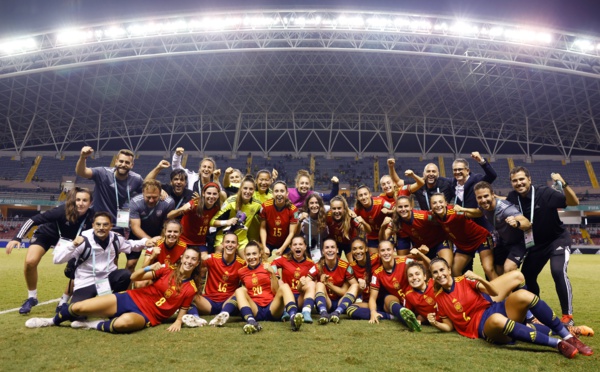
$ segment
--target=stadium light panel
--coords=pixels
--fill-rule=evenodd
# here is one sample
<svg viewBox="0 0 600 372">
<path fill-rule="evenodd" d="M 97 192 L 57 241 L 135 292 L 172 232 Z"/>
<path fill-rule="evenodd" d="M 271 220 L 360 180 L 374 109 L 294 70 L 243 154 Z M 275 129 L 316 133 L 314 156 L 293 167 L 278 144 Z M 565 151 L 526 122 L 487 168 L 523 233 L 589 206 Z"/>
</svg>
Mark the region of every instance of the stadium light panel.
<svg viewBox="0 0 600 372">
<path fill-rule="evenodd" d="M 588 40 L 582 39 L 578 39 L 574 41 L 574 46 L 575 46 L 582 51 L 589 51 L 593 49 L 594 49 L 594 47 L 592 43 Z"/>
<path fill-rule="evenodd" d="M 0 51 L 4 54 L 8 55 L 21 53 L 34 50 L 38 48 L 36 40 L 32 38 L 28 38 L 24 39 L 21 39 L 8 41 L 0 44 Z"/>
</svg>

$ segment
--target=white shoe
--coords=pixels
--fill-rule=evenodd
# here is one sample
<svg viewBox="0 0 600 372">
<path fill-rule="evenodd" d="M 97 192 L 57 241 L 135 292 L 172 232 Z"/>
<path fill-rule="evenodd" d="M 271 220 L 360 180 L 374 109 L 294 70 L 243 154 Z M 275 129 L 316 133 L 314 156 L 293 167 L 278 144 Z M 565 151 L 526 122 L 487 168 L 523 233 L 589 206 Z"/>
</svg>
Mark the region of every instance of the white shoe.
<svg viewBox="0 0 600 372">
<path fill-rule="evenodd" d="M 55 326 L 54 321 L 53 323 L 53 318 L 31 318 L 26 321 L 25 326 L 28 328 L 39 328 L 44 327 Z"/>
<path fill-rule="evenodd" d="M 194 315 L 188 314 L 187 314 L 182 317 L 182 322 L 188 327 L 192 328 L 205 326 L 208 322 L 206 320 Z"/>
<path fill-rule="evenodd" d="M 103 321 L 101 320 L 98 320 L 94 321 L 74 321 L 70 324 L 72 328 L 81 329 L 97 329 L 97 325 L 101 323 Z"/>
<path fill-rule="evenodd" d="M 229 317 L 229 313 L 225 312 L 221 312 L 210 321 L 209 325 L 214 326 L 220 327 L 224 325 L 227 321 Z"/>
</svg>

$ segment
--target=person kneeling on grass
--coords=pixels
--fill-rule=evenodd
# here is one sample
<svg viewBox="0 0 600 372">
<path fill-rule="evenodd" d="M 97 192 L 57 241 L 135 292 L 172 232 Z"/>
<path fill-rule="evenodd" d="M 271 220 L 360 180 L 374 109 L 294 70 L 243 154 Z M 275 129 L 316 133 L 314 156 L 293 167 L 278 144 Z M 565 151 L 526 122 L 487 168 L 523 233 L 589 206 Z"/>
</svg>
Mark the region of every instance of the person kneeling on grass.
<svg viewBox="0 0 600 372">
<path fill-rule="evenodd" d="M 495 302 L 489 297 L 499 295 L 500 291 L 491 283 L 469 271 L 463 276 L 453 278 L 448 263 L 440 258 L 434 258 L 429 265 L 436 287 L 435 299 L 437 304 L 437 313 L 429 313 L 428 318 L 430 324 L 443 331 L 449 332 L 455 329 L 461 335 L 471 338 L 480 338 L 495 344 L 507 344 L 517 340 L 557 348 L 562 355 L 570 359 L 579 353 L 588 356 L 593 355 L 593 350 L 571 334 L 556 316 L 549 306 L 536 295 L 524 289 L 520 289 L 513 292 L 500 302 Z M 522 323 L 526 316 L 528 310 L 545 326 L 543 331 L 532 329 Z M 548 336 L 547 327 L 562 338 L 558 339 Z"/>
<path fill-rule="evenodd" d="M 259 331 L 263 328 L 256 322 L 261 320 L 270 321 L 279 321 L 285 309 L 291 318 L 291 326 L 293 331 L 298 331 L 303 323 L 303 315 L 298 310 L 293 292 L 287 284 L 283 283 L 279 285 L 275 270 L 267 262 L 263 263 L 266 255 L 263 247 L 257 241 L 249 241 L 244 250 L 247 266 L 238 271 L 242 286 L 236 290 L 235 295 L 242 318 L 248 323 L 242 328 L 246 334 L 251 334 Z"/>
<path fill-rule="evenodd" d="M 71 327 L 76 328 L 96 329 L 100 331 L 112 333 L 126 333 L 141 330 L 147 327 L 159 325 L 170 317 L 179 309 L 178 317 L 173 324 L 166 329 L 170 332 L 175 332 L 181 329 L 182 319 L 196 294 L 199 277 L 200 251 L 195 248 L 188 248 L 173 268 L 168 266 L 164 267 L 159 263 L 136 270 L 131 276 L 131 281 L 151 280 L 155 282 L 149 286 L 124 292 L 97 297 L 72 304 L 68 307 L 63 307 L 56 318 L 31 318 L 26 323 L 27 328 L 36 328 L 57 325 L 64 321 L 72 321 Z M 80 316 L 108 317 L 108 320 L 85 321 L 76 321 Z"/>
</svg>

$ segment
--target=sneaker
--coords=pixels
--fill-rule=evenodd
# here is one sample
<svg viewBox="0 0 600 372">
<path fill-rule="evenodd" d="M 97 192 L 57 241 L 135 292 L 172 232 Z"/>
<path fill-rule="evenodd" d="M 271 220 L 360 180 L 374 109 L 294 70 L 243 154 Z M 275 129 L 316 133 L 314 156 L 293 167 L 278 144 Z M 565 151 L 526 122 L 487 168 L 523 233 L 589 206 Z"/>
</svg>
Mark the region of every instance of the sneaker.
<svg viewBox="0 0 600 372">
<path fill-rule="evenodd" d="M 416 318 L 416 317 L 412 311 L 404 307 L 400 310 L 401 319 L 402 318 L 409 329 L 411 331 L 415 331 L 419 332 L 422 330 L 421 325 Z"/>
<path fill-rule="evenodd" d="M 253 319 L 251 319 L 244 325 L 243 330 L 246 334 L 252 334 L 256 332 L 258 332 L 263 328 Z"/>
<path fill-rule="evenodd" d="M 585 356 L 589 356 L 593 355 L 593 351 L 592 348 L 586 345 L 577 338 L 577 337 L 573 336 L 565 340 L 564 341 L 569 344 L 576 348 L 578 352 Z"/>
<path fill-rule="evenodd" d="M 304 323 L 308 323 L 311 324 L 313 323 L 313 319 L 312 319 L 310 311 L 306 311 L 302 312 L 302 314 Z"/>
<path fill-rule="evenodd" d="M 290 320 L 290 316 L 288 312 L 284 310 L 283 314 L 281 318 L 282 322 L 286 322 Z"/>
<path fill-rule="evenodd" d="M 339 324 L 340 320 L 340 313 L 338 311 L 334 311 L 334 312 L 330 314 L 330 318 L 329 321 L 335 324 Z"/>
<path fill-rule="evenodd" d="M 578 349 L 576 347 L 569 343 L 563 340 L 560 340 L 558 344 L 558 349 L 561 354 L 569 359 L 570 359 L 574 358 L 577 354 L 578 353 Z"/>
<path fill-rule="evenodd" d="M 566 326 L 566 327 L 571 334 L 576 337 L 585 336 L 590 336 L 588 337 L 594 336 L 594 330 L 590 327 L 583 325 L 581 326 Z"/>
<path fill-rule="evenodd" d="M 319 324 L 324 325 L 328 323 L 329 321 L 330 315 L 325 311 L 324 311 L 320 313 Z"/>
<path fill-rule="evenodd" d="M 28 328 L 39 328 L 44 327 L 55 326 L 53 319 L 55 318 L 31 318 L 26 321 L 25 326 Z"/>
<path fill-rule="evenodd" d="M 207 324 L 207 321 L 195 315 L 189 314 L 187 314 L 182 317 L 182 322 L 188 327 L 193 328 L 198 327 L 202 327 Z"/>
<path fill-rule="evenodd" d="M 295 313 L 291 320 L 292 331 L 296 331 L 300 330 L 301 325 L 303 324 L 304 320 L 303 314 L 299 313 Z"/>
<path fill-rule="evenodd" d="M 104 320 L 88 321 L 81 321 L 77 320 L 70 323 L 72 328 L 81 329 L 91 329 L 96 330 L 98 325 L 99 324 Z"/>
<path fill-rule="evenodd" d="M 227 321 L 230 315 L 226 312 L 222 312 L 218 314 L 210 321 L 209 325 L 213 326 L 214 327 L 220 327 L 224 325 Z"/>
<path fill-rule="evenodd" d="M 19 313 L 23 315 L 30 313 L 33 306 L 35 306 L 38 304 L 38 300 L 35 298 L 31 297 L 26 300 L 25 301 L 22 306 L 19 310 Z"/>
<path fill-rule="evenodd" d="M 574 326 L 574 323 L 573 316 L 568 314 L 563 314 L 561 320 L 562 323 L 566 326 Z"/>
</svg>

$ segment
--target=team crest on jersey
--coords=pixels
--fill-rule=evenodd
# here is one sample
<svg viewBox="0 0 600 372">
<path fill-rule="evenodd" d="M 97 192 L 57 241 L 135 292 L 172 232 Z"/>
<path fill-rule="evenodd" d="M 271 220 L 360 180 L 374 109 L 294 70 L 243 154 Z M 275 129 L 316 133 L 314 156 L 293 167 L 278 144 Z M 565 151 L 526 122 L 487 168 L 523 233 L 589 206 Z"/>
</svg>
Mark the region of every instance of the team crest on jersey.
<svg viewBox="0 0 600 372">
<path fill-rule="evenodd" d="M 296 269 L 294 273 L 294 277 L 295 279 L 299 279 L 301 276 L 300 268 L 296 268 Z"/>
<path fill-rule="evenodd" d="M 281 220 L 280 217 L 277 217 L 276 222 L 275 220 L 275 225 L 278 226 L 282 225 L 281 224 Z"/>
<path fill-rule="evenodd" d="M 458 302 L 455 298 L 453 301 L 455 310 L 460 313 L 462 313 L 464 311 L 462 306 L 460 302 Z"/>
<path fill-rule="evenodd" d="M 174 292 L 175 288 L 175 286 L 172 286 L 166 290 L 164 294 L 165 299 L 166 298 L 170 298 Z"/>
<path fill-rule="evenodd" d="M 160 217 L 162 215 L 163 211 L 161 210 L 160 210 L 156 212 L 157 217 Z"/>
<path fill-rule="evenodd" d="M 225 283 L 229 278 L 229 274 L 228 271 L 225 271 L 222 277 L 222 279 Z"/>
<path fill-rule="evenodd" d="M 435 305 L 435 301 L 434 299 L 430 297 L 425 295 L 424 298 L 427 303 L 427 304 L 431 305 Z"/>
<path fill-rule="evenodd" d="M 393 284 L 394 289 L 398 290 L 400 287 L 400 283 L 396 281 L 396 277 L 395 279 L 394 277 Z"/>
<path fill-rule="evenodd" d="M 252 278 L 251 280 L 253 285 L 258 285 L 259 282 L 257 276 L 256 278 L 256 274 L 252 274 Z"/>
</svg>

